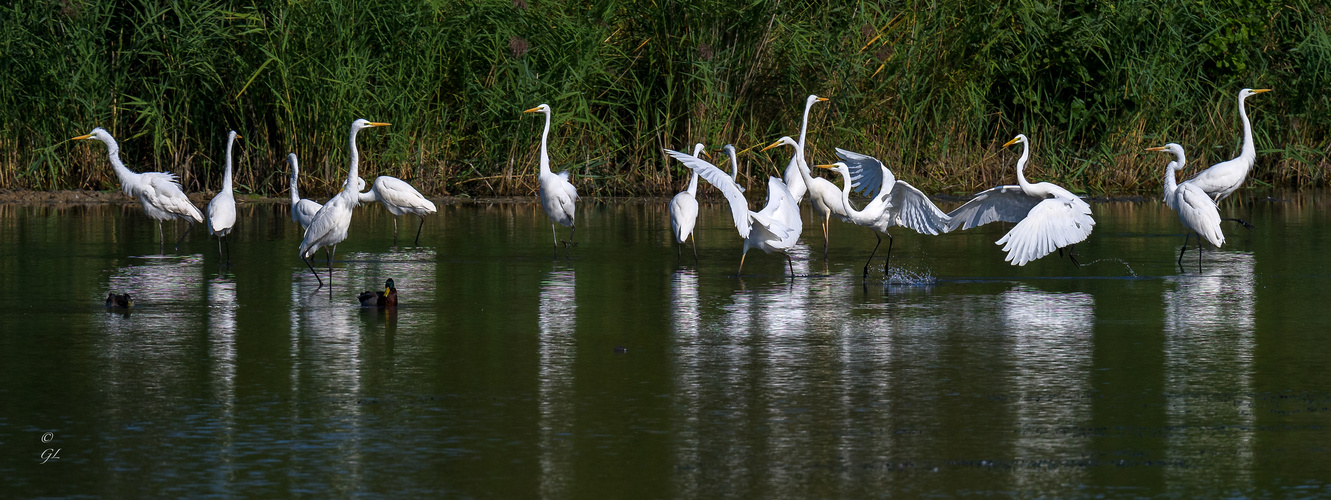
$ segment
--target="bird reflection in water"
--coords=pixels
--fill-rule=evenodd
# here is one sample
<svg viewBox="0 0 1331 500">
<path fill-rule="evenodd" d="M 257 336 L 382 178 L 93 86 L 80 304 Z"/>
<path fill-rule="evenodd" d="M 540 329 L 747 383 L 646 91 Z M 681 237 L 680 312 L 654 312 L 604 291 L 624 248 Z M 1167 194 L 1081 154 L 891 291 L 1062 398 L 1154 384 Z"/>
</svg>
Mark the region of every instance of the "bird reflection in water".
<svg viewBox="0 0 1331 500">
<path fill-rule="evenodd" d="M 563 497 L 570 493 L 565 489 L 573 475 L 573 443 L 571 439 L 575 427 L 573 394 L 574 390 L 573 367 L 576 355 L 575 333 L 577 304 L 576 299 L 576 276 L 572 270 L 551 270 L 540 284 L 538 321 L 540 332 L 539 363 L 539 417 L 540 465 L 541 469 L 540 492 L 542 497 Z"/>
</svg>

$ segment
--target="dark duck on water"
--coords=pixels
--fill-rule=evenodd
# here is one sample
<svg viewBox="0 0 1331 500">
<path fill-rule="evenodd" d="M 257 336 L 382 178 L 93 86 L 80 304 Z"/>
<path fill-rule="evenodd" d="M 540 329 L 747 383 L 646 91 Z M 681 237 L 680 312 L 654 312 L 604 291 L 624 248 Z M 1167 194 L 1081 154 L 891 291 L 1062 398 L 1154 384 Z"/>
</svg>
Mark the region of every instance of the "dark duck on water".
<svg viewBox="0 0 1331 500">
<path fill-rule="evenodd" d="M 396 307 L 398 303 L 397 292 L 392 278 L 386 280 L 385 286 L 385 290 L 381 292 L 375 291 L 364 291 L 358 296 L 361 306 L 366 307 L 376 307 L 381 308 Z"/>
<path fill-rule="evenodd" d="M 133 306 L 133 300 L 129 293 L 120 294 L 116 294 L 110 291 L 105 301 L 105 307 L 128 308 Z"/>
</svg>

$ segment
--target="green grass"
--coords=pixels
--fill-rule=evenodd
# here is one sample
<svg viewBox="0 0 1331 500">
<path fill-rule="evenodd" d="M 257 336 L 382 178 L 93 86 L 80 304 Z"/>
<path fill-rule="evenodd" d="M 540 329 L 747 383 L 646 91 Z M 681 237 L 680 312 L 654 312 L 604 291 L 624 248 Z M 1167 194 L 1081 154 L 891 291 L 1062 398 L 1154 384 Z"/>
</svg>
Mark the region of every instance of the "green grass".
<svg viewBox="0 0 1331 500">
<path fill-rule="evenodd" d="M 115 134 L 131 169 L 176 171 L 190 192 L 218 188 L 226 130 L 240 131 L 238 184 L 252 193 L 279 194 L 286 190 L 286 153 L 301 157 L 303 190 L 315 197 L 333 192 L 345 174 L 347 125 L 358 116 L 394 125 L 360 135 L 363 176 L 398 175 L 430 194 L 532 194 L 541 119 L 520 112 L 545 101 L 556 110 L 550 150 L 555 170 L 567 168 L 584 195 L 664 194 L 681 188 L 683 173 L 660 149 L 732 143 L 741 149 L 746 182 L 758 189 L 785 164 L 786 151 L 756 152 L 782 135 L 796 135 L 804 96 L 813 92 L 833 99 L 813 108 L 809 153 L 814 162 L 829 162 L 835 145 L 887 160 L 898 176 L 934 192 L 962 193 L 1011 181 L 1015 154 L 1000 154 L 998 146 L 1020 132 L 1033 138 L 1031 177 L 1094 194 L 1156 190 L 1166 159 L 1141 150 L 1170 141 L 1185 145 L 1195 168 L 1235 155 L 1240 133 L 1234 97 L 1242 86 L 1276 89 L 1248 100 L 1259 151 L 1255 179 L 1276 186 L 1326 186 L 1331 140 L 1331 12 L 1322 4 L 1235 0 L 1162 4 L 1144 1 L 1060 3 L 1018 1 L 990 4 L 952 0 L 841 4 L 721 1 L 682 2 L 360 1 L 227 2 L 204 0 L 51 3 L 21 0 L 0 9 L 0 188 L 115 188 L 102 145 L 66 141 L 99 125 Z"/>
</svg>

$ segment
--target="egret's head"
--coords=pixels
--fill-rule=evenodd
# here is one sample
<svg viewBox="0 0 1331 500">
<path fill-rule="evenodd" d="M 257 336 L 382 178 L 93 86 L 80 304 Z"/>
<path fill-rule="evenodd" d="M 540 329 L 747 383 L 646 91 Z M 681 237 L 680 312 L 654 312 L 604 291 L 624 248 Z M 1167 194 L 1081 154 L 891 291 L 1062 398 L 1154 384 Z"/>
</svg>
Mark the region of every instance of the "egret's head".
<svg viewBox="0 0 1331 500">
<path fill-rule="evenodd" d="M 693 152 L 693 156 L 699 157 L 699 155 L 703 155 L 710 159 L 711 157 L 705 150 L 705 145 L 702 143 L 696 143 Z"/>
<path fill-rule="evenodd" d="M 367 185 L 366 181 L 361 177 L 358 176 L 356 179 L 356 191 L 361 192 L 365 190 Z M 343 186 L 345 189 L 345 181 Z"/>
<path fill-rule="evenodd" d="M 228 136 L 228 142 L 234 141 L 235 139 L 242 138 L 235 130 L 230 130 Z"/>
<path fill-rule="evenodd" d="M 727 144 L 718 151 L 725 151 L 729 156 L 733 157 L 738 156 L 735 147 L 731 144 Z"/>
<path fill-rule="evenodd" d="M 72 138 L 71 140 L 79 140 L 96 139 L 108 144 L 114 144 L 115 142 L 111 134 L 101 127 L 95 128 L 88 134 Z"/>
<path fill-rule="evenodd" d="M 535 107 L 525 110 L 524 113 L 537 113 L 535 112 L 546 113 L 548 116 L 551 112 L 551 107 L 547 104 L 541 104 Z"/>
<path fill-rule="evenodd" d="M 1019 134 L 1011 140 L 1002 145 L 1003 148 L 1016 144 L 1021 143 L 1028 143 L 1028 138 L 1023 134 Z"/>
<path fill-rule="evenodd" d="M 1257 89 L 1245 88 L 1240 91 L 1239 95 L 1239 99 L 1242 100 L 1252 95 L 1271 91 L 1271 89 Z"/>
<path fill-rule="evenodd" d="M 376 122 L 371 122 L 362 118 L 354 121 L 351 125 L 351 129 L 354 131 L 358 131 L 365 128 L 382 127 L 391 125 L 390 123 Z"/>
<path fill-rule="evenodd" d="M 843 162 L 836 162 L 832 164 L 824 164 L 816 165 L 817 168 L 829 169 L 843 176 L 843 177 L 848 175 L 848 165 Z"/>
<path fill-rule="evenodd" d="M 820 97 L 812 94 L 807 97 L 806 102 L 806 107 L 811 107 L 814 103 L 819 102 L 828 101 L 829 99 L 824 97 Z"/>
<path fill-rule="evenodd" d="M 1186 155 L 1181 145 L 1174 143 L 1169 143 L 1164 146 L 1147 148 L 1147 151 L 1165 152 L 1174 154 L 1178 160 L 1169 164 L 1169 167 L 1179 170 L 1183 168 L 1182 164 Z"/>
<path fill-rule="evenodd" d="M 294 153 L 289 153 L 287 157 L 288 162 L 292 167 L 294 169 L 298 168 L 298 164 L 297 155 Z"/>
<path fill-rule="evenodd" d="M 798 147 L 798 143 L 788 136 L 783 136 L 774 143 L 762 149 L 761 151 L 766 151 L 782 145 L 786 145 L 794 147 Z"/>
</svg>

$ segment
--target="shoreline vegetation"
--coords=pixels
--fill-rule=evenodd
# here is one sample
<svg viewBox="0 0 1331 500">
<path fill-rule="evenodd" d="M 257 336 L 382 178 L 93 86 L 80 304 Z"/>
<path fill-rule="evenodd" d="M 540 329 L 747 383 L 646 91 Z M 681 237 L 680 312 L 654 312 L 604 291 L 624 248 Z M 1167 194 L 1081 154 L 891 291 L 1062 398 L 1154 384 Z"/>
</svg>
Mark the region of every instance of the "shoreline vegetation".
<svg viewBox="0 0 1331 500">
<path fill-rule="evenodd" d="M 785 151 L 756 152 L 782 135 L 797 135 L 804 97 L 813 92 L 832 100 L 814 106 L 809 125 L 809 163 L 830 163 L 836 146 L 879 157 L 901 178 L 932 194 L 959 196 L 1013 181 L 1016 155 L 998 146 L 1020 132 L 1033 139 L 1028 177 L 1094 196 L 1154 193 L 1169 159 L 1142 150 L 1176 141 L 1188 150 L 1187 176 L 1237 154 L 1241 135 L 1235 96 L 1242 87 L 1275 89 L 1246 101 L 1259 155 L 1247 187 L 1326 187 L 1331 164 L 1331 12 L 1323 3 L 1234 0 L 1180 4 L 1138 1 L 1052 4 L 1022 0 L 983 5 L 957 0 L 821 5 L 720 0 L 694 3 L 480 1 L 180 2 L 43 2 L 18 0 L 0 10 L 0 188 L 42 191 L 81 189 L 103 192 L 118 188 L 103 146 L 67 140 L 100 125 L 115 135 L 131 170 L 176 172 L 187 193 L 214 191 L 220 186 L 225 132 L 237 129 L 236 193 L 277 198 L 287 192 L 289 151 L 301 159 L 301 192 L 323 199 L 335 192 L 347 168 L 347 125 L 356 117 L 393 123 L 383 134 L 361 137 L 362 176 L 392 175 L 408 181 L 431 198 L 534 195 L 541 122 L 520 112 L 543 102 L 555 109 L 550 144 L 553 170 L 568 169 L 581 194 L 592 197 L 670 195 L 687 182 L 686 169 L 660 151 L 703 142 L 713 149 L 731 143 L 741 150 L 741 185 L 761 193 L 767 176 L 785 170 Z"/>
</svg>

